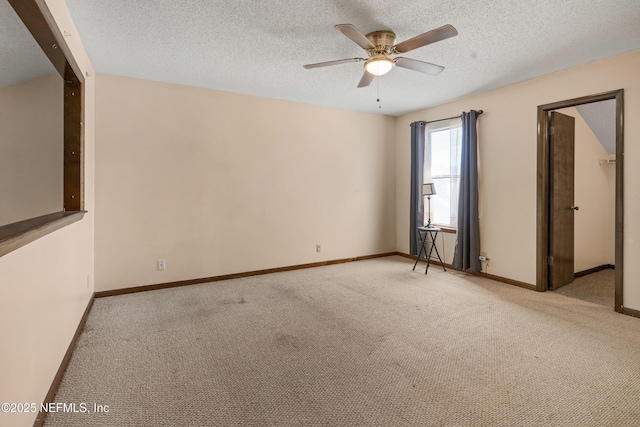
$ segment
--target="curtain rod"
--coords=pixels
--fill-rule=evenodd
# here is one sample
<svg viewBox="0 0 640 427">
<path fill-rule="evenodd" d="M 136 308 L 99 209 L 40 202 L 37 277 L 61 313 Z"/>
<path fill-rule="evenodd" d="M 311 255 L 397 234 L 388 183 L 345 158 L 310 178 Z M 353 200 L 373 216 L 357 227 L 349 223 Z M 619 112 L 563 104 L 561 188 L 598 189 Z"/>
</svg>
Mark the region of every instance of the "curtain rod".
<svg viewBox="0 0 640 427">
<path fill-rule="evenodd" d="M 423 122 L 426 124 L 442 121 L 458 118 L 461 118 L 461 115 L 457 115 L 459 116 L 454 116 L 446 118 L 428 121 Z M 477 115 L 479 115 L 483 114 L 483 110 L 478 110 L 477 113 Z"/>
</svg>

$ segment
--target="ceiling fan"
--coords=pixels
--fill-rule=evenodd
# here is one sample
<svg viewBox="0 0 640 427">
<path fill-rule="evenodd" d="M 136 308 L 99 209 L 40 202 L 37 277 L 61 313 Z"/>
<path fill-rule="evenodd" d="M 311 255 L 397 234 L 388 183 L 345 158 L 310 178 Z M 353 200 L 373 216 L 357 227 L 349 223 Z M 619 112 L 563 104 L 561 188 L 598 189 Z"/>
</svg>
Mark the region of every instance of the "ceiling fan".
<svg viewBox="0 0 640 427">
<path fill-rule="evenodd" d="M 396 36 L 392 31 L 375 31 L 365 35 L 352 24 L 339 24 L 334 26 L 368 53 L 368 58 L 352 58 L 304 65 L 304 69 L 310 69 L 347 63 L 365 61 L 365 71 L 359 83 L 358 88 L 369 86 L 375 77 L 388 73 L 394 65 L 432 75 L 436 75 L 445 70 L 442 66 L 422 61 L 400 57 L 390 58 L 389 55 L 395 55 L 404 53 L 457 35 L 457 31 L 453 26 L 448 24 L 438 28 L 419 35 L 398 44 L 394 45 Z"/>
</svg>

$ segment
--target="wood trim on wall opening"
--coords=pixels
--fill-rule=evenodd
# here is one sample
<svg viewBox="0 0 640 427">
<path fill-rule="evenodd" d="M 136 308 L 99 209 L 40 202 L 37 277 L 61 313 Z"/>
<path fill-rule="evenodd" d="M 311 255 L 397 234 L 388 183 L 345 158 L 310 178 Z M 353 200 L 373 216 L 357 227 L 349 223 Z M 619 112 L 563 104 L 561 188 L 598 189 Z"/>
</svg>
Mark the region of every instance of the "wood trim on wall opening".
<svg viewBox="0 0 640 427">
<path fill-rule="evenodd" d="M 26 220 L 0 227 L 0 257 L 57 230 L 80 220 L 83 218 L 85 212 L 58 212 Z"/>
<path fill-rule="evenodd" d="M 549 253 L 549 177 L 550 169 L 549 160 L 549 146 L 547 113 L 554 110 L 571 107 L 583 104 L 615 99 L 616 103 L 615 123 L 616 131 L 616 153 L 615 228 L 615 312 L 628 313 L 629 309 L 623 309 L 623 264 L 624 188 L 624 89 L 620 89 L 611 91 L 538 106 L 537 113 L 538 130 L 537 145 L 537 210 L 536 261 L 536 291 L 547 291 L 549 281 L 548 276 L 547 257 Z"/>
<path fill-rule="evenodd" d="M 78 220 L 84 216 L 84 76 L 76 74 L 70 64 L 73 58 L 68 58 L 62 43 L 55 35 L 59 32 L 50 25 L 51 17 L 47 17 L 40 8 L 37 0 L 7 0 L 10 4 L 63 79 L 64 102 L 63 125 L 64 154 L 63 167 L 63 211 L 24 220 L 0 227 L 0 257 L 47 234 Z"/>
<path fill-rule="evenodd" d="M 84 134 L 83 130 L 84 114 L 84 87 L 68 64 L 65 72 L 64 99 L 64 174 L 63 179 L 64 197 L 64 211 L 84 211 Z"/>
</svg>

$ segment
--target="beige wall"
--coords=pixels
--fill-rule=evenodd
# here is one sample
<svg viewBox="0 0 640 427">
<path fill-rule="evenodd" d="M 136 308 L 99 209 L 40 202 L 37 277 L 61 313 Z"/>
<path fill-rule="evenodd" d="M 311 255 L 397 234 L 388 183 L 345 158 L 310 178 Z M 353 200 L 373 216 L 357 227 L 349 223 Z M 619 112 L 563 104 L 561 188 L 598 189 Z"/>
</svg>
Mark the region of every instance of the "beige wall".
<svg viewBox="0 0 640 427">
<path fill-rule="evenodd" d="M 395 133 L 395 118 L 377 115 L 107 75 L 98 75 L 96 114 L 96 290 L 104 290 L 197 278 L 395 251 Z M 166 270 L 160 273 L 156 268 L 157 259 L 166 259 Z M 322 252 L 316 254 L 316 244 L 321 244 Z"/>
<path fill-rule="evenodd" d="M 44 399 L 93 291 L 93 195 L 94 87 L 93 78 L 89 77 L 86 82 L 85 141 L 85 186 L 86 208 L 89 212 L 83 220 L 61 229 L 0 258 L 0 340 L 2 347 L 0 354 L 0 402 L 40 402 Z M 93 71 L 62 0 L 52 0 L 47 2 L 59 26 L 70 35 L 64 38 L 69 45 L 82 70 L 92 75 Z M 36 414 L 26 413 L 21 415 L 0 413 L 0 426 L 31 426 Z"/>
<path fill-rule="evenodd" d="M 624 306 L 633 309 L 640 310 L 640 283 L 634 279 L 640 275 L 640 265 L 633 260 L 640 259 L 640 222 L 633 220 L 640 215 L 640 168 L 634 166 L 640 162 L 640 122 L 632 119 L 640 114 L 640 78 L 637 71 L 640 67 L 640 50 L 632 52 L 548 75 L 495 90 L 471 96 L 432 108 L 398 117 L 396 129 L 396 185 L 397 251 L 408 252 L 409 221 L 410 123 L 417 120 L 430 120 L 452 116 L 471 109 L 482 109 L 486 112 L 479 119 L 481 248 L 491 260 L 491 273 L 500 276 L 532 284 L 536 282 L 536 186 L 537 106 L 567 99 L 623 88 L 625 92 L 625 192 L 624 257 L 626 261 L 624 273 Z"/>
<path fill-rule="evenodd" d="M 0 88 L 0 201 L 0 226 L 62 210 L 63 199 L 63 81 L 59 74 L 53 74 L 9 86 Z"/>
<path fill-rule="evenodd" d="M 639 276 L 640 224 L 632 220 L 640 215 L 640 168 L 632 167 L 640 161 L 640 123 L 628 119 L 640 115 L 640 50 L 396 118 L 394 118 L 110 76 L 98 76 L 97 81 L 62 0 L 45 0 L 86 77 L 85 158 L 86 217 L 82 220 L 0 258 L 0 339 L 6 351 L 0 352 L 0 402 L 40 402 L 44 398 L 96 283 L 97 291 L 391 251 L 408 252 L 409 122 L 451 116 L 472 108 L 486 110 L 480 121 L 481 180 L 480 184 L 482 249 L 491 259 L 490 273 L 530 283 L 535 283 L 536 105 L 624 87 L 626 100 L 625 249 L 625 306 L 640 310 L 640 286 L 632 278 Z M 33 415 L 0 414 L 1 425 L 32 425 Z M 97 113 L 97 146 L 95 224 L 94 228 L 94 124 Z M 157 273 L 155 261 L 166 258 L 168 270 Z M 94 229 L 97 260 L 94 279 Z M 99 97 L 97 112 L 93 109 L 96 92 Z M 315 244 L 322 244 L 322 253 L 315 253 Z"/>
<path fill-rule="evenodd" d="M 580 208 L 575 212 L 574 235 L 574 271 L 578 272 L 608 264 L 615 264 L 615 223 L 614 218 L 615 206 L 610 193 L 615 191 L 612 180 L 615 176 L 609 172 L 616 169 L 610 165 L 600 165 L 599 160 L 609 158 L 607 152 L 576 109 L 572 107 L 556 111 L 575 118 L 575 181 L 574 204 Z"/>
</svg>

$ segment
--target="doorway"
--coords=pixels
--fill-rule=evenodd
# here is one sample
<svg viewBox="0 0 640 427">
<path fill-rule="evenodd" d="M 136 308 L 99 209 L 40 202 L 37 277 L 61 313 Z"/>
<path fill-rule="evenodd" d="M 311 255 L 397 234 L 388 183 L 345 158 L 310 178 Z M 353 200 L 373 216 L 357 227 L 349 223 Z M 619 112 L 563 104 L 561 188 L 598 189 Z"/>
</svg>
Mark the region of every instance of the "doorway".
<svg viewBox="0 0 640 427">
<path fill-rule="evenodd" d="M 623 219 L 623 157 L 624 153 L 623 126 L 623 89 L 619 90 L 538 106 L 537 184 L 537 232 L 536 265 L 536 291 L 546 291 L 552 287 L 554 279 L 557 279 L 557 269 L 554 273 L 555 259 L 562 259 L 561 267 L 566 269 L 565 254 L 553 252 L 569 249 L 572 269 L 573 265 L 573 218 L 570 226 L 563 225 L 559 228 L 554 222 L 557 218 L 553 211 L 558 212 L 557 199 L 553 185 L 554 176 L 562 176 L 562 163 L 554 162 L 553 137 L 550 132 L 553 118 L 552 112 L 566 108 L 584 106 L 602 101 L 614 100 L 615 104 L 615 197 L 614 232 L 615 286 L 614 309 L 618 312 L 623 312 L 623 253 L 622 249 Z M 571 200 L 566 206 L 562 205 L 561 211 L 567 210 L 572 215 L 578 211 Z M 571 196 L 573 198 L 573 185 L 570 184 Z M 573 182 L 573 171 L 570 178 Z"/>
</svg>

